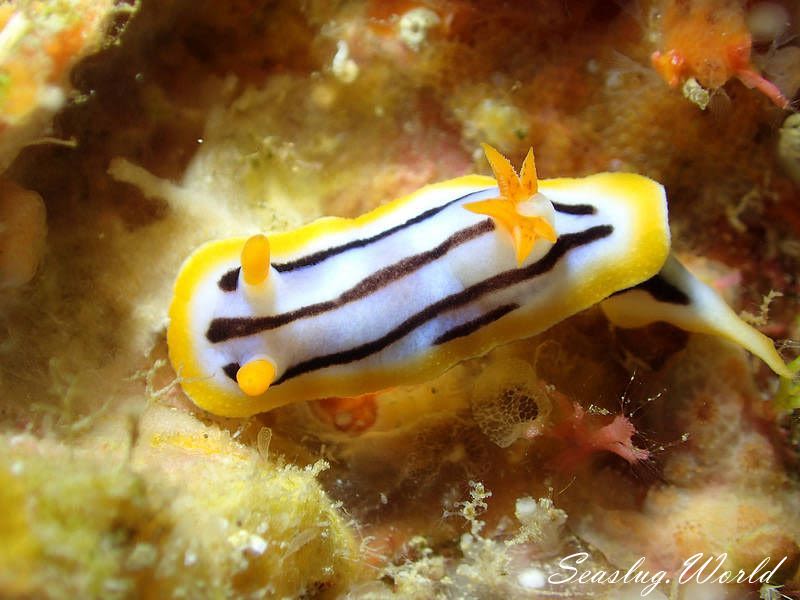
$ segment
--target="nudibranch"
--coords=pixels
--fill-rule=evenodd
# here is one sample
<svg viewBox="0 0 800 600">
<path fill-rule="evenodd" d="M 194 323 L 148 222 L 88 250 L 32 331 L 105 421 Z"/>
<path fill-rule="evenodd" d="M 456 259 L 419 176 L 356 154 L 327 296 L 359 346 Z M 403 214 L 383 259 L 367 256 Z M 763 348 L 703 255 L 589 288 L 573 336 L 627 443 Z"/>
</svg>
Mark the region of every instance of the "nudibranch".
<svg viewBox="0 0 800 600">
<path fill-rule="evenodd" d="M 434 184 L 354 219 L 324 218 L 293 231 L 209 242 L 188 257 L 177 278 L 167 334 L 170 358 L 185 392 L 201 408 L 222 416 L 250 416 L 296 400 L 354 396 L 431 379 L 464 359 L 484 354 L 499 345 L 534 335 L 599 302 L 613 323 L 631 328 L 662 319 L 689 330 L 723 335 L 752 351 L 783 377 L 791 375 L 769 339 L 739 319 L 717 294 L 692 276 L 671 254 L 664 187 L 644 176 L 622 173 L 603 173 L 581 178 L 538 180 L 532 152 L 527 155 L 519 175 L 498 151 L 484 146 L 496 178 L 472 175 Z"/>
</svg>

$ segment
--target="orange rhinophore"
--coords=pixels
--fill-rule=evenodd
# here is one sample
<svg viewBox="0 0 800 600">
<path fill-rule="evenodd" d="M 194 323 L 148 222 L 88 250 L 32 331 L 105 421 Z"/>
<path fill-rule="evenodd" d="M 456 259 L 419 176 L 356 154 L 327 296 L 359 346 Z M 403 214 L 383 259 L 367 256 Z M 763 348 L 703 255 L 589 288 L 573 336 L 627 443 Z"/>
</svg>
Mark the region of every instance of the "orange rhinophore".
<svg viewBox="0 0 800 600">
<path fill-rule="evenodd" d="M 242 392 L 249 396 L 257 396 L 264 393 L 275 378 L 275 369 L 273 364 L 269 361 L 265 359 L 259 358 L 250 361 L 239 368 L 236 374 L 236 380 Z"/>
<path fill-rule="evenodd" d="M 267 278 L 269 274 L 270 262 L 270 250 L 268 238 L 260 233 L 249 238 L 245 243 L 241 255 L 242 274 L 247 285 L 258 285 L 264 282 Z"/>
<path fill-rule="evenodd" d="M 675 87 L 692 77 L 706 89 L 714 90 L 721 87 L 732 78 L 737 78 L 748 87 L 758 89 L 780 108 L 786 109 L 791 105 L 775 84 L 767 80 L 756 70 L 751 61 L 752 39 L 745 20 L 744 8 L 741 3 L 724 0 L 665 0 L 662 5 L 661 49 L 654 52 L 651 57 L 653 67 L 670 86 Z"/>
</svg>

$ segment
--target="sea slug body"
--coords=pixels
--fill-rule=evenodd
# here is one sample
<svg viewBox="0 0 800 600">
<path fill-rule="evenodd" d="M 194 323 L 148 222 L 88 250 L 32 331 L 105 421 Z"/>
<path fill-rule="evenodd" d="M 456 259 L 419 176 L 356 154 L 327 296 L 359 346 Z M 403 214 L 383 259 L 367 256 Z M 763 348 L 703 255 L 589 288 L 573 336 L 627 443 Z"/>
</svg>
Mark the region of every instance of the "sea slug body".
<svg viewBox="0 0 800 600">
<path fill-rule="evenodd" d="M 664 187 L 640 175 L 607 172 L 579 179 L 537 180 L 532 152 L 527 157 L 519 175 L 495 149 L 484 146 L 497 179 L 471 175 L 432 185 L 354 219 L 325 218 L 290 232 L 210 242 L 188 257 L 177 278 L 167 334 L 170 358 L 186 393 L 199 407 L 223 416 L 249 416 L 293 401 L 334 396 L 354 396 L 431 379 L 460 361 L 484 354 L 499 345 L 536 334 L 598 302 L 616 325 L 635 327 L 663 319 L 688 330 L 722 335 L 749 349 L 783 377 L 790 374 L 769 339 L 740 320 L 712 290 L 694 278 L 671 255 Z"/>
</svg>

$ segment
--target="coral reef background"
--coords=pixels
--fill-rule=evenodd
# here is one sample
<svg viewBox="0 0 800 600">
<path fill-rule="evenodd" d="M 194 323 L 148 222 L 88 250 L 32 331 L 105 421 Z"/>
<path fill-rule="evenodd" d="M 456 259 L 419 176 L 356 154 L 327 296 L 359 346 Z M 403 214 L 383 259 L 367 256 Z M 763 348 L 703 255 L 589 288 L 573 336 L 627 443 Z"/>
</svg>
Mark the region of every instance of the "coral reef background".
<svg viewBox="0 0 800 600">
<path fill-rule="evenodd" d="M 788 361 L 797 355 L 800 251 L 800 123 L 771 91 L 791 102 L 800 86 L 800 10 L 796 3 L 711 0 L 568 1 L 433 0 L 80 2 L 40 0 L 3 4 L 0 13 L 0 357 L 0 597 L 406 597 L 639 597 L 642 584 L 552 584 L 547 581 L 565 555 L 587 552 L 587 568 L 624 571 L 640 556 L 650 569 L 674 572 L 691 554 L 726 555 L 725 568 L 751 570 L 765 557 L 787 557 L 772 583 L 791 599 L 800 589 L 799 390 L 789 381 L 780 384 L 736 347 L 661 325 L 633 331 L 615 330 L 597 310 L 583 313 L 541 335 L 461 365 L 428 384 L 361 398 L 307 400 L 248 420 L 219 419 L 199 411 L 184 397 L 165 359 L 164 325 L 174 277 L 183 259 L 204 240 L 293 227 L 323 215 L 353 216 L 429 183 L 474 171 L 487 173 L 478 144 L 488 141 L 518 163 L 533 145 L 542 178 L 624 170 L 651 176 L 667 186 L 674 246 L 684 261 L 783 346 Z M 767 585 L 661 585 L 650 598 L 755 598 L 770 593 Z M 665 70 L 654 54 L 685 57 L 682 69 Z"/>
</svg>

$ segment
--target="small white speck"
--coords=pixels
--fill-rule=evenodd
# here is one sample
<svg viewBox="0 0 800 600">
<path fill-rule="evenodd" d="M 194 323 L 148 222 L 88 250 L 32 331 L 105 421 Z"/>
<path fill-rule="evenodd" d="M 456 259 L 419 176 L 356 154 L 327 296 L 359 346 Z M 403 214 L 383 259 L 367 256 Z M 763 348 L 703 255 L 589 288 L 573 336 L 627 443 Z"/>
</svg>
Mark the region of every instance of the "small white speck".
<svg viewBox="0 0 800 600">
<path fill-rule="evenodd" d="M 517 518 L 522 521 L 531 519 L 539 510 L 539 506 L 533 498 L 527 497 L 517 499 L 515 509 Z"/>
<path fill-rule="evenodd" d="M 249 539 L 248 548 L 252 553 L 256 555 L 260 555 L 264 553 L 268 545 L 267 541 L 263 538 L 257 535 L 251 535 Z"/>
<path fill-rule="evenodd" d="M 543 588 L 546 582 L 545 574 L 542 570 L 535 568 L 529 568 L 519 573 L 517 579 L 520 586 L 526 589 L 539 589 Z"/>
<path fill-rule="evenodd" d="M 334 418 L 335 425 L 340 428 L 345 428 L 350 426 L 353 421 L 353 417 L 352 413 L 344 411 L 336 414 Z"/>
<path fill-rule="evenodd" d="M 421 46 L 426 40 L 429 30 L 439 25 L 441 21 L 437 13 L 427 8 L 421 7 L 407 11 L 401 18 L 399 24 L 399 38 L 410 48 L 415 51 L 419 50 Z"/>
<path fill-rule="evenodd" d="M 47 109 L 53 111 L 59 110 L 64 105 L 66 97 L 63 91 L 55 86 L 49 85 L 42 88 L 39 97 L 39 101 L 42 106 Z"/>
<path fill-rule="evenodd" d="M 332 60 L 331 69 L 335 77 L 344 83 L 349 84 L 356 80 L 359 74 L 359 67 L 349 55 L 349 48 L 346 41 L 340 40 L 337 43 L 337 50 Z"/>
<path fill-rule="evenodd" d="M 15 461 L 11 466 L 10 470 L 12 474 L 16 476 L 21 475 L 24 470 L 24 466 L 22 462 L 23 461 Z"/>
</svg>

